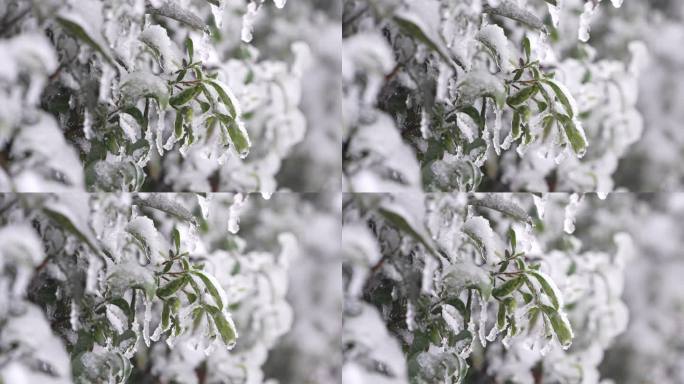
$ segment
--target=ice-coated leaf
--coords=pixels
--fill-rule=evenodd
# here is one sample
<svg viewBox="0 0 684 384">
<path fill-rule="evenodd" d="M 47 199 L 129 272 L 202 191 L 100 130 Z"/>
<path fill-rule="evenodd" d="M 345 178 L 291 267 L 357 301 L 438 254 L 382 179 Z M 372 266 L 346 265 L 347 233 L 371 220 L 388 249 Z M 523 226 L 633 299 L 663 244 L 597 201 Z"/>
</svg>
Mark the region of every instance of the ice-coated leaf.
<svg viewBox="0 0 684 384">
<path fill-rule="evenodd" d="M 444 288 L 447 292 L 452 292 L 456 294 L 467 288 L 477 288 L 484 300 L 488 300 L 492 292 L 492 285 L 489 274 L 485 269 L 470 262 L 458 262 L 445 267 L 442 274 L 442 281 Z"/>
<path fill-rule="evenodd" d="M 517 106 L 523 103 L 536 94 L 538 90 L 537 86 L 530 86 L 525 88 L 524 88 L 512 95 L 507 98 L 507 103 L 511 106 Z"/>
<path fill-rule="evenodd" d="M 499 258 L 499 246 L 497 243 L 496 235 L 492 229 L 488 220 L 479 216 L 475 216 L 468 219 L 463 226 L 463 232 L 476 246 L 487 263 L 491 265 L 496 263 Z"/>
<path fill-rule="evenodd" d="M 129 103 L 134 103 L 141 98 L 146 97 L 152 97 L 157 101 L 162 109 L 167 107 L 169 99 L 169 92 L 166 81 L 151 72 L 137 71 L 122 76 L 121 89 L 122 93 Z"/>
<path fill-rule="evenodd" d="M 504 71 L 508 71 L 511 66 L 509 62 L 510 58 L 510 53 L 508 40 L 505 35 L 503 29 L 499 26 L 492 23 L 481 28 L 475 38 L 487 48 L 495 59 L 498 66 Z"/>
<path fill-rule="evenodd" d="M 180 22 L 192 28 L 204 31 L 208 31 L 208 28 L 204 21 L 197 15 L 191 11 L 182 7 L 176 0 L 166 0 L 157 7 L 153 6 L 151 3 L 147 2 L 146 7 L 146 12 L 153 15 L 157 15 L 170 18 Z"/>
<path fill-rule="evenodd" d="M 65 203 L 58 201 L 54 201 L 46 204 L 43 208 L 44 213 L 51 219 L 65 230 L 69 232 L 88 245 L 89 248 L 99 255 L 102 254 L 95 236 L 92 230 L 88 225 L 84 218 L 78 216 L 68 205 L 70 203 Z"/>
<path fill-rule="evenodd" d="M 197 270 L 192 270 L 191 274 L 198 277 L 202 282 L 213 299 L 218 309 L 222 311 L 227 302 L 227 297 L 225 292 L 223 288 L 218 281 L 214 276 L 206 272 Z"/>
<path fill-rule="evenodd" d="M 244 158 L 248 155 L 251 144 L 249 137 L 244 124 L 242 121 L 234 119 L 227 115 L 217 114 L 221 122 L 227 131 L 229 138 L 240 158 Z"/>
<path fill-rule="evenodd" d="M 549 299 L 554 309 L 560 310 L 563 306 L 562 296 L 559 289 L 550 277 L 542 272 L 531 270 L 527 271 L 527 273 L 538 281 L 542 289 L 545 294 Z"/>
<path fill-rule="evenodd" d="M 496 287 L 492 291 L 492 295 L 498 298 L 502 298 L 516 291 L 524 283 L 524 279 L 521 275 L 508 280 L 502 284 Z"/>
<path fill-rule="evenodd" d="M 551 79 L 541 79 L 540 81 L 544 84 L 550 87 L 566 111 L 567 115 L 572 119 L 577 113 L 577 104 L 574 98 L 570 92 L 565 85 L 555 80 Z"/>
<path fill-rule="evenodd" d="M 114 296 L 123 297 L 125 292 L 132 288 L 138 288 L 143 290 L 148 297 L 153 297 L 156 285 L 154 275 L 151 271 L 134 261 L 127 261 L 123 263 L 115 265 L 109 272 L 107 282 L 110 290 Z"/>
<path fill-rule="evenodd" d="M 475 194 L 469 201 L 469 203 L 475 206 L 489 208 L 505 214 L 516 220 L 531 224 L 532 220 L 528 213 L 518 204 L 509 197 L 505 197 L 500 194 Z"/>
<path fill-rule="evenodd" d="M 569 348 L 572 342 L 574 335 L 571 325 L 565 313 L 559 311 L 549 306 L 541 306 L 544 312 L 548 318 L 554 332 L 562 348 L 565 349 Z"/>
<path fill-rule="evenodd" d="M 459 92 L 458 99 L 460 105 L 464 105 L 473 104 L 478 98 L 486 96 L 493 98 L 499 108 L 503 107 L 506 97 L 506 93 L 504 85 L 501 79 L 485 71 L 473 71 L 465 74 L 457 87 Z"/>
<path fill-rule="evenodd" d="M 56 18 L 57 21 L 67 33 L 81 40 L 89 45 L 103 56 L 111 65 L 115 65 L 112 53 L 110 52 L 109 47 L 101 33 L 97 31 L 80 15 L 74 12 L 68 12 L 64 11 L 59 13 Z"/>
<path fill-rule="evenodd" d="M 171 296 L 188 284 L 189 280 L 187 274 L 170 281 L 161 287 L 157 289 L 156 294 L 161 298 L 166 298 Z"/>
<path fill-rule="evenodd" d="M 193 86 L 185 89 L 179 93 L 171 97 L 169 101 L 170 105 L 178 107 L 183 105 L 194 99 L 203 89 L 199 86 Z"/>
<path fill-rule="evenodd" d="M 152 220 L 144 216 L 138 216 L 129 222 L 129 223 L 126 227 L 126 231 L 131 234 L 138 243 L 145 254 L 150 261 L 155 264 L 161 261 L 162 257 L 161 253 L 166 251 L 161 236 L 155 227 Z"/>
<path fill-rule="evenodd" d="M 162 194 L 141 194 L 134 197 L 133 202 L 134 204 L 159 210 L 182 220 L 194 223 L 196 222 L 195 216 L 182 205 L 170 197 L 165 196 Z"/>
<path fill-rule="evenodd" d="M 574 152 L 580 157 L 584 155 L 588 146 L 588 144 L 584 130 L 580 122 L 563 114 L 556 115 L 564 130 L 566 136 Z"/>
<path fill-rule="evenodd" d="M 158 25 L 149 25 L 140 36 L 141 41 L 151 48 L 158 57 L 162 66 L 165 71 L 171 71 L 177 69 L 181 61 L 180 58 L 180 52 L 168 36 L 166 29 Z"/>
<path fill-rule="evenodd" d="M 206 310 L 210 313 L 218 331 L 224 343 L 228 349 L 232 349 L 236 342 L 238 336 L 236 328 L 231 316 L 227 312 L 219 310 L 210 306 Z"/>
<path fill-rule="evenodd" d="M 451 57 L 448 50 L 436 28 L 440 24 L 439 3 L 433 0 L 422 0 L 424 1 L 407 3 L 406 6 L 395 12 L 394 17 L 395 21 L 405 33 L 415 38 L 437 53 L 446 61 L 455 67 L 457 64 L 464 69 L 464 64 L 455 62 Z"/>
<path fill-rule="evenodd" d="M 221 101 L 228 109 L 231 118 L 235 119 L 238 118 L 241 113 L 240 107 L 236 97 L 234 95 L 228 86 L 218 80 L 209 78 L 204 81 L 215 89 L 218 94 Z"/>
<path fill-rule="evenodd" d="M 529 10 L 516 4 L 516 2 L 511 0 L 502 0 L 497 6 L 485 5 L 483 8 L 483 12 L 512 19 L 520 22 L 532 28 L 541 29 L 544 25 L 542 20 L 535 14 Z"/>
<path fill-rule="evenodd" d="M 397 209 L 393 209 L 389 206 L 379 208 L 378 212 L 383 216 L 383 218 L 399 229 L 405 232 L 428 249 L 431 252 L 436 255 L 436 251 L 432 241 L 425 233 L 424 229 L 415 227 L 410 218 L 406 216 L 406 213 Z"/>
</svg>

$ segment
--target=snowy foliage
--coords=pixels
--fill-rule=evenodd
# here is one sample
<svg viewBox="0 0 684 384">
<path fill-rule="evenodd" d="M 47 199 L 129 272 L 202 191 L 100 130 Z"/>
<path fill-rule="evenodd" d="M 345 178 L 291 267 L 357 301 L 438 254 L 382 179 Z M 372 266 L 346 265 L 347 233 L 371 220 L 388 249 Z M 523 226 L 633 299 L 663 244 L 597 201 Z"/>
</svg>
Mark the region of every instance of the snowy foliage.
<svg viewBox="0 0 684 384">
<path fill-rule="evenodd" d="M 276 175 L 295 145 L 305 138 L 307 120 L 301 109 L 301 90 L 307 68 L 321 55 L 295 36 L 279 55 L 263 56 L 254 43 L 258 35 L 275 32 L 259 26 L 265 17 L 277 19 L 284 9 L 285 0 L 237 2 L 221 0 L 40 0 L 7 0 L 0 3 L 0 45 L 3 55 L 0 77 L 0 139 L 2 154 L 0 190 L 26 192 L 55 192 L 65 190 L 115 191 L 164 190 L 189 191 L 255 191 L 270 193 L 277 189 Z M 311 24 L 314 12 L 310 6 L 299 12 L 299 21 Z M 289 29 L 295 27 L 283 17 Z"/>
<path fill-rule="evenodd" d="M 637 41 L 631 45 L 632 55 L 623 62 L 600 57 L 588 43 L 591 17 L 601 1 L 562 0 L 474 0 L 455 2 L 443 0 L 412 1 L 345 0 L 343 29 L 343 162 L 345 191 L 388 192 L 410 189 L 432 191 L 596 191 L 604 193 L 614 189 L 613 175 L 626 151 L 642 134 L 642 117 L 636 109 L 637 81 L 645 48 Z M 621 1 L 612 1 L 613 7 L 621 7 Z"/>
<path fill-rule="evenodd" d="M 568 233 L 566 223 L 574 220 L 575 209 L 565 209 L 570 204 L 584 204 L 575 195 L 552 194 L 533 200 L 529 194 L 407 194 L 347 195 L 344 202 L 342 240 L 344 289 L 345 293 L 343 341 L 344 358 L 343 383 L 460 383 L 464 382 L 561 383 L 599 383 L 599 367 L 604 351 L 627 326 L 627 306 L 621 301 L 625 266 L 632 253 L 631 237 L 625 233 L 615 233 L 612 251 L 583 247 L 580 238 Z"/>
<path fill-rule="evenodd" d="M 154 378 L 159 382 L 201 383 L 210 382 L 260 383 L 264 381 L 263 365 L 271 348 L 292 327 L 294 311 L 286 299 L 290 262 L 300 253 L 297 238 L 286 229 L 271 227 L 272 238 L 251 243 L 228 230 L 238 210 L 232 209 L 245 198 L 236 193 L 199 196 L 188 194 L 124 195 L 71 193 L 52 195 L 5 194 L 1 196 L 0 263 L 0 383 L 69 383 L 140 382 Z"/>
</svg>

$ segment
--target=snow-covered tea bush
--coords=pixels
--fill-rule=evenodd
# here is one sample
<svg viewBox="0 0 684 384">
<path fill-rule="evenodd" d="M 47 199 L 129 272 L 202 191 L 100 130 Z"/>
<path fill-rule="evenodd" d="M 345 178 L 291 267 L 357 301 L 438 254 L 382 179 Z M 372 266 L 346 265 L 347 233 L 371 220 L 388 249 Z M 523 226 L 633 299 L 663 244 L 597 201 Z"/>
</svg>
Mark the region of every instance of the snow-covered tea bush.
<svg viewBox="0 0 684 384">
<path fill-rule="evenodd" d="M 597 9 L 605 7 L 600 1 L 565 0 L 473 0 L 456 2 L 444 0 L 345 0 L 343 22 L 343 166 L 345 190 L 355 192 L 387 192 L 411 189 L 431 191 L 589 191 L 608 192 L 614 189 L 613 174 L 629 146 L 642 134 L 642 118 L 636 109 L 637 79 L 646 51 L 643 43 L 631 42 L 622 62 L 601 55 L 588 44 L 591 21 Z M 622 1 L 614 0 L 612 6 L 621 7 Z"/>
<path fill-rule="evenodd" d="M 286 49 L 291 52 L 288 60 L 263 58 L 253 42 L 263 31 L 256 27 L 268 9 L 285 7 L 285 0 L 255 0 L 235 2 L 220 0 L 8 0 L 0 2 L 0 48 L 3 58 L 0 67 L 0 142 L 1 148 L 0 191 L 52 191 L 71 190 L 110 191 L 168 190 L 199 191 L 249 191 L 272 192 L 277 188 L 275 177 L 284 158 L 305 135 L 306 121 L 299 108 L 302 76 L 311 64 L 309 46 L 303 42 L 294 42 Z"/>
<path fill-rule="evenodd" d="M 575 214 L 591 200 L 595 212 L 606 204 L 592 195 L 547 194 L 541 197 L 529 194 L 405 194 L 357 194 L 345 196 L 343 207 L 342 249 L 345 303 L 342 345 L 344 356 L 343 383 L 525 383 L 599 383 L 599 367 L 604 351 L 627 326 L 627 308 L 622 300 L 624 268 L 633 254 L 633 239 L 624 232 L 613 232 L 603 248 L 584 243 L 575 234 Z M 578 232 L 591 233 L 591 225 L 578 226 Z"/>
<path fill-rule="evenodd" d="M 240 211 L 252 209 L 242 194 L 193 195 L 189 194 L 69 194 L 52 195 L 0 194 L 0 379 L 2 383 L 134 383 L 150 382 L 173 383 L 261 383 L 264 379 L 262 368 L 270 350 L 293 324 L 293 310 L 286 300 L 289 262 L 300 253 L 297 238 L 286 230 L 287 224 L 277 222 L 284 230 L 265 225 L 271 237 L 258 242 L 238 236 Z M 263 211 L 275 209 L 264 205 Z M 250 212 L 256 217 L 264 212 Z M 258 194 L 249 199 L 262 199 Z"/>
</svg>

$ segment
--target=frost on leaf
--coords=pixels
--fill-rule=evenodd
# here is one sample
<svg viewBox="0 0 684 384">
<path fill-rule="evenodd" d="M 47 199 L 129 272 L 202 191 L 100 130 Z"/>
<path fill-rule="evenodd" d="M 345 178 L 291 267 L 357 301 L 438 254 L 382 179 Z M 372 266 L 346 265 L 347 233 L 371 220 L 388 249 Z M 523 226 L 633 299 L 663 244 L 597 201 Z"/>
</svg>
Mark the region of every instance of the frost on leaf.
<svg viewBox="0 0 684 384">
<path fill-rule="evenodd" d="M 499 261 L 501 250 L 501 245 L 493 231 L 488 220 L 479 216 L 475 216 L 468 219 L 464 224 L 463 231 L 478 249 L 482 257 L 488 264 L 492 265 Z"/>
<path fill-rule="evenodd" d="M 497 25 L 491 24 L 483 27 L 476 35 L 476 39 L 484 45 L 490 52 L 494 58 L 497 64 L 503 71 L 507 71 L 511 68 L 508 41 L 502 28 Z"/>
<path fill-rule="evenodd" d="M 180 54 L 174 44 L 167 35 L 166 29 L 158 25 L 150 25 L 141 34 L 140 38 L 153 52 L 159 59 L 161 65 L 166 71 L 171 72 L 176 70 L 180 63 Z"/>
<path fill-rule="evenodd" d="M 151 219 L 143 216 L 139 216 L 130 221 L 125 230 L 130 233 L 138 244 L 146 257 L 151 263 L 156 264 L 163 260 L 163 253 L 167 251 L 163 245 L 163 239 L 155 227 Z"/>
</svg>

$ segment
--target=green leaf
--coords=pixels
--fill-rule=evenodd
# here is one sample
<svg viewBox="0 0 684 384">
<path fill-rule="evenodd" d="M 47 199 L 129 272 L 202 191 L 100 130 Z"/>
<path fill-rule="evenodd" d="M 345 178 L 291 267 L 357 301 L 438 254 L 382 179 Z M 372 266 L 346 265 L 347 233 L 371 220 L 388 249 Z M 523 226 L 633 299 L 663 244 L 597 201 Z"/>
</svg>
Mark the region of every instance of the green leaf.
<svg viewBox="0 0 684 384">
<path fill-rule="evenodd" d="M 133 203 L 135 205 L 156 209 L 164 212 L 179 219 L 193 223 L 197 223 L 193 214 L 182 205 L 168 197 L 167 197 L 162 194 L 153 194 L 145 197 L 138 195 L 134 196 Z"/>
<path fill-rule="evenodd" d="M 193 62 L 194 50 L 194 45 L 193 41 L 189 36 L 185 41 L 186 49 L 188 53 L 189 61 L 191 63 Z M 217 1 L 219 0 L 214 0 Z"/>
<path fill-rule="evenodd" d="M 67 33 L 89 45 L 103 56 L 110 65 L 115 65 L 113 57 L 109 51 L 105 42 L 102 36 L 91 31 L 88 25 L 85 24 L 80 16 L 64 13 L 57 14 L 56 20 Z"/>
<path fill-rule="evenodd" d="M 229 349 L 233 347 L 235 343 L 238 336 L 236 328 L 234 323 L 231 317 L 224 311 L 222 311 L 208 305 L 207 310 L 210 314 L 223 341 Z"/>
<path fill-rule="evenodd" d="M 464 69 L 466 68 L 463 63 L 452 59 L 446 46 L 442 41 L 438 34 L 434 29 L 434 26 L 430 26 L 425 21 L 421 19 L 417 12 L 414 12 L 409 9 L 404 9 L 395 13 L 394 20 L 404 33 L 413 37 L 427 46 L 427 47 L 436 52 L 448 63 L 454 67 L 457 65 Z M 417 5 L 408 5 L 409 8 Z"/>
<path fill-rule="evenodd" d="M 251 143 L 247 132 L 243 125 L 237 122 L 236 120 L 225 115 L 217 114 L 217 115 L 226 128 L 231 141 L 233 144 L 237 153 L 242 157 L 245 157 L 248 153 L 251 146 Z"/>
<path fill-rule="evenodd" d="M 174 124 L 174 133 L 177 140 L 179 140 L 184 136 L 183 125 L 184 114 L 180 111 L 176 111 L 176 116 Z"/>
<path fill-rule="evenodd" d="M 182 276 L 169 282 L 163 286 L 157 289 L 156 293 L 160 298 L 164 298 L 169 297 L 176 293 L 177 291 L 181 289 L 188 283 L 188 278 L 186 274 Z"/>
<path fill-rule="evenodd" d="M 172 231 L 172 238 L 175 249 L 175 253 L 178 254 L 180 250 L 181 239 L 180 238 L 180 232 L 177 227 L 174 226 L 173 230 Z"/>
<path fill-rule="evenodd" d="M 170 313 L 171 309 L 169 303 L 165 301 L 163 305 L 161 326 L 162 332 L 165 332 L 170 326 Z"/>
<path fill-rule="evenodd" d="M 482 12 L 515 20 L 535 29 L 541 29 L 544 25 L 542 20 L 535 14 L 523 7 L 519 7 L 514 1 L 504 1 L 493 7 L 485 4 Z"/>
<path fill-rule="evenodd" d="M 179 93 L 174 96 L 170 97 L 170 104 L 177 107 L 185 104 L 196 97 L 202 90 L 200 86 L 194 86 L 185 89 Z"/>
<path fill-rule="evenodd" d="M 217 80 L 208 78 L 205 82 L 214 88 L 217 92 L 222 103 L 227 107 L 230 114 L 231 118 L 236 119 L 240 113 L 239 109 L 239 105 L 235 97 L 227 86 L 221 82 Z"/>
<path fill-rule="evenodd" d="M 190 270 L 192 274 L 200 278 L 210 295 L 211 295 L 219 310 L 223 310 L 224 307 L 227 303 L 227 299 L 226 294 L 216 278 L 207 272 L 195 270 Z"/>
<path fill-rule="evenodd" d="M 81 223 L 78 219 L 69 212 L 67 207 L 64 207 L 58 204 L 53 205 L 47 205 L 43 208 L 43 212 L 59 226 L 74 235 L 80 240 L 84 242 L 92 251 L 99 255 L 103 254 L 98 246 L 94 235 L 91 230 L 87 227 L 85 223 Z"/>
<path fill-rule="evenodd" d="M 118 298 L 111 299 L 109 302 L 114 305 L 118 307 L 126 314 L 129 319 L 133 319 L 132 318 L 134 314 L 130 307 L 129 303 L 121 297 L 116 297 Z"/>
<path fill-rule="evenodd" d="M 532 270 L 528 270 L 527 274 L 535 278 L 539 283 L 543 291 L 549 299 L 552 304 L 554 309 L 559 310 L 562 305 L 562 297 L 560 296 L 560 292 L 554 283 L 549 276 L 541 272 L 536 271 Z"/>
<path fill-rule="evenodd" d="M 124 113 L 131 115 L 142 128 L 144 124 L 145 119 L 143 113 L 137 108 L 133 106 L 130 106 L 123 108 L 121 112 Z"/>
<path fill-rule="evenodd" d="M 439 256 L 431 241 L 427 236 L 423 235 L 424 231 L 414 228 L 408 219 L 401 213 L 395 211 L 388 207 L 382 207 L 377 210 L 383 217 L 386 220 L 399 229 L 405 232 L 425 246 L 427 250 L 434 254 L 432 255 Z"/>
<path fill-rule="evenodd" d="M 553 330 L 557 337 L 559 341 L 561 346 L 565 349 L 569 347 L 572 343 L 574 336 L 571 325 L 566 315 L 548 306 L 542 306 L 543 311 L 547 316 L 551 324 Z"/>
<path fill-rule="evenodd" d="M 565 115 L 561 114 L 555 115 L 563 127 L 566 135 L 569 141 L 574 152 L 579 156 L 583 156 L 586 151 L 588 144 L 583 128 L 579 125 L 572 119 Z"/>
<path fill-rule="evenodd" d="M 498 307 L 497 316 L 497 327 L 500 331 L 504 329 L 506 325 L 506 306 L 502 303 L 504 302 L 500 302 Z"/>
<path fill-rule="evenodd" d="M 516 140 L 520 138 L 522 133 L 521 128 L 521 119 L 520 114 L 517 110 L 513 112 L 511 131 L 512 139 Z"/>
<path fill-rule="evenodd" d="M 526 63 L 530 61 L 531 51 L 531 44 L 529 38 L 526 36 L 525 36 L 522 43 L 523 44 L 523 48 L 526 59 Z"/>
<path fill-rule="evenodd" d="M 516 220 L 532 224 L 532 217 L 519 205 L 515 201 L 503 197 L 498 194 L 481 194 L 472 196 L 469 200 L 469 204 L 474 206 L 487 208 L 490 209 L 495 210 L 507 215 Z"/>
<path fill-rule="evenodd" d="M 573 118 L 577 113 L 576 103 L 575 103 L 574 99 L 567 88 L 562 84 L 552 79 L 548 79 L 540 79 L 541 82 L 547 85 L 551 88 L 558 99 L 565 109 L 570 118 Z"/>
<path fill-rule="evenodd" d="M 465 106 L 458 109 L 458 111 L 464 113 L 470 117 L 477 125 L 480 130 L 482 130 L 484 126 L 484 121 L 480 113 L 476 108 L 471 105 L 467 106 Z"/>
<path fill-rule="evenodd" d="M 523 103 L 536 94 L 539 88 L 535 85 L 532 86 L 524 88 L 507 98 L 507 104 L 511 106 L 517 106 Z"/>
<path fill-rule="evenodd" d="M 517 290 L 524 283 L 524 279 L 521 275 L 513 278 L 498 286 L 492 290 L 492 295 L 498 298 L 502 298 L 511 294 Z"/>
</svg>

